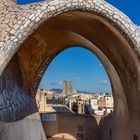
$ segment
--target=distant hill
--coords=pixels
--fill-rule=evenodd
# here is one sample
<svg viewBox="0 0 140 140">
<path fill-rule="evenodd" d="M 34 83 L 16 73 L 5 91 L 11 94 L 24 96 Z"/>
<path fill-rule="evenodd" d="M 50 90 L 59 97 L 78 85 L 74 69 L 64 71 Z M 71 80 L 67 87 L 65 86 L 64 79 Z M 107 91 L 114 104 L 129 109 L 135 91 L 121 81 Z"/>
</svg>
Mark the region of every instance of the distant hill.
<svg viewBox="0 0 140 140">
<path fill-rule="evenodd" d="M 62 93 L 63 90 L 59 88 L 53 88 L 49 90 L 55 92 L 53 93 L 58 93 L 58 94 Z M 88 92 L 86 91 L 82 91 L 78 90 L 78 94 L 79 93 L 92 94 L 97 94 L 95 93 Z"/>
<path fill-rule="evenodd" d="M 55 93 L 60 93 L 58 94 L 62 93 L 63 90 L 58 88 L 53 88 L 49 90 L 52 91 Z"/>
<path fill-rule="evenodd" d="M 95 93 L 82 90 L 78 90 L 78 93 L 82 93 L 89 94 L 97 94 Z"/>
</svg>

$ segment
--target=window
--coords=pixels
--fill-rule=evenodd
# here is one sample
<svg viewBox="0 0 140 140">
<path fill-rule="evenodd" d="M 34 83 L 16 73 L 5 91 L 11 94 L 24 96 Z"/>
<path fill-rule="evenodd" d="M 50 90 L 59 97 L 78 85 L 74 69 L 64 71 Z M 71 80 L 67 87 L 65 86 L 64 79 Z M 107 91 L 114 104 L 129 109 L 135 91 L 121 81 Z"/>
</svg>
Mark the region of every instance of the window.
<svg viewBox="0 0 140 140">
<path fill-rule="evenodd" d="M 44 121 L 56 121 L 56 114 L 42 114 L 41 118 L 43 122 Z"/>
</svg>

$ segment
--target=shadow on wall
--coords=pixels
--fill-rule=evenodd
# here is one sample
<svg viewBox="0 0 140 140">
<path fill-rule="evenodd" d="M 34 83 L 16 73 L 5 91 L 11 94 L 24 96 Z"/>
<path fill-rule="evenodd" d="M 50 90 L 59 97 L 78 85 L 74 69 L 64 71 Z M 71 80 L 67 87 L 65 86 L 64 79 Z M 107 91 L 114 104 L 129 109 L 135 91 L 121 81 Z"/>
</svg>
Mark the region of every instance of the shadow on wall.
<svg viewBox="0 0 140 140">
<path fill-rule="evenodd" d="M 101 140 L 113 140 L 112 136 L 113 130 L 112 132 L 113 126 L 113 113 L 111 113 L 106 116 L 101 118 L 100 122 L 98 128 L 99 126 L 98 131 L 99 131 L 98 134 L 99 132 L 98 139 Z"/>
<path fill-rule="evenodd" d="M 49 140 L 57 140 L 61 139 L 68 140 L 92 140 L 90 139 L 99 140 L 114 140 L 115 135 L 113 135 L 113 131 L 117 130 L 115 129 L 116 127 L 113 120 L 114 113 L 111 113 L 106 116 L 87 116 L 78 114 L 66 113 L 47 113 L 47 115 L 56 115 L 55 120 L 49 120 L 47 121 L 43 120 L 42 122 L 45 132 L 46 135 Z M 45 114 L 41 114 L 42 117 Z M 99 122 L 99 124 L 97 124 L 98 120 Z M 99 118 L 102 119 L 99 121 Z"/>
</svg>

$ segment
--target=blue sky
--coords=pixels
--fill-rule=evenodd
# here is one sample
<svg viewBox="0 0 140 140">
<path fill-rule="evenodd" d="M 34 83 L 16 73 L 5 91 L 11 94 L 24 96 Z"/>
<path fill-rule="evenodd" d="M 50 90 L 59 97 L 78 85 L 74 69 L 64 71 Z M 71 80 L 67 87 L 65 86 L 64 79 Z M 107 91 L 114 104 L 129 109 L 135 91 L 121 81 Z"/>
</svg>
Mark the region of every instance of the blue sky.
<svg viewBox="0 0 140 140">
<path fill-rule="evenodd" d="M 140 0 L 106 0 L 106 1 L 114 6 L 120 10 L 128 16 L 135 24 L 140 25 Z"/>
<path fill-rule="evenodd" d="M 96 93 L 94 92 L 111 92 L 111 89 L 109 79 L 101 63 L 96 56 L 89 51 L 79 47 L 75 47 L 66 50 L 59 54 L 52 62 L 49 66 L 44 75 L 40 84 L 39 88 L 46 88 L 44 87 L 53 88 L 63 88 L 63 81 L 66 80 L 72 80 L 73 82 L 73 89 L 74 89 L 82 90 Z M 140 25 L 140 1 L 138 0 L 105 0 L 116 7 L 126 14 L 136 25 Z"/>
<path fill-rule="evenodd" d="M 94 54 L 87 50 L 79 47 L 75 47 L 66 50 L 59 54 L 60 55 L 56 57 L 49 66 L 40 84 L 40 88 L 48 87 L 49 88 L 63 88 L 63 81 L 66 80 L 72 80 L 73 84 L 73 89 L 84 90 L 84 91 L 95 92 L 99 92 L 106 91 L 111 92 L 109 79 L 104 69 L 104 68 L 99 60 Z"/>
</svg>

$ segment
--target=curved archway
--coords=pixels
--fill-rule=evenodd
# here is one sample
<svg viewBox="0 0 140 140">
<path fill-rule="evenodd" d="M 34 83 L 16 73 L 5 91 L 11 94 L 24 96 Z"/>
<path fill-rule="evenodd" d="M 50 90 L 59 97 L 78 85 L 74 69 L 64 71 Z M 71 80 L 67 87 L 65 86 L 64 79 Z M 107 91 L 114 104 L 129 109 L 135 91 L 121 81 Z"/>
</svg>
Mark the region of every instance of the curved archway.
<svg viewBox="0 0 140 140">
<path fill-rule="evenodd" d="M 65 79 L 67 82 L 67 80 L 72 82 L 72 91 L 74 91 L 75 95 L 77 92 L 94 93 L 100 93 L 98 94 L 108 93 L 112 94 L 112 90 L 111 88 L 110 81 L 104 67 L 100 61 L 95 54 L 88 50 L 80 46 L 71 46 L 71 47 L 64 50 L 56 56 L 55 57 L 51 62 L 45 71 L 45 72 L 39 84 L 38 90 L 40 91 L 44 90 L 49 92 L 49 91 L 53 93 L 63 93 L 64 83 Z M 88 83 L 92 83 L 90 84 L 88 86 Z M 58 88 L 58 92 L 57 91 Z"/>
<path fill-rule="evenodd" d="M 25 6 L 18 6 L 14 3 L 2 0 L 1 0 L 2 2 L 1 6 L 3 9 L 1 12 L 2 16 L 3 14 L 9 12 L 1 22 L 1 27 L 0 29 L 3 33 L 0 39 L 1 55 L 1 65 L 2 67 L 0 71 L 2 74 L 2 72 L 12 57 L 18 49 L 20 44 L 42 23 L 46 20 L 65 12 L 77 10 L 80 11 L 85 11 L 90 12 L 101 17 L 117 28 L 130 43 L 137 56 L 139 57 L 139 46 L 140 42 L 139 38 L 140 34 L 138 30 L 135 26 L 126 15 L 125 15 L 117 9 L 106 2 L 101 0 L 83 1 L 74 0 L 68 1 L 63 0 L 56 2 L 52 0 L 47 2 L 43 2 L 38 4 L 33 4 Z M 8 29 L 4 26 L 7 22 L 6 20 L 10 17 L 12 17 L 8 24 L 9 24 Z M 24 18 L 23 15 L 27 15 Z M 11 10 L 11 6 L 12 8 L 14 10 Z"/>
<path fill-rule="evenodd" d="M 22 91 L 23 98 L 27 101 L 19 106 L 19 113 L 21 108 L 26 111 L 19 114 L 15 108 L 10 106 L 10 110 L 4 108 L 6 112 L 1 112 L 1 119 L 5 121 L 10 121 L 19 119 L 36 111 L 36 109 L 34 101 L 30 95 L 34 96 L 36 89 L 45 69 L 55 56 L 68 47 L 78 45 L 88 49 L 96 54 L 100 59 L 104 65 L 107 71 L 111 81 L 115 102 L 115 113 L 112 118 L 113 118 L 111 128 L 115 130 L 114 139 L 131 139 L 133 133 L 139 134 L 139 125 L 140 121 L 139 118 L 140 114 L 139 103 L 140 99 L 139 95 L 140 91 L 140 75 L 139 52 L 140 37 L 139 33 L 127 18 L 118 11 L 103 1 L 83 2 L 84 6 L 74 2 L 64 2 L 58 8 L 53 1 L 47 4 L 48 16 L 52 17 L 46 21 L 45 12 L 40 11 L 40 15 L 43 16 L 45 21 L 28 37 L 20 47 L 18 46 L 24 38 L 19 38 L 17 45 L 15 41 L 11 41 L 12 45 L 5 52 L 6 41 L 1 44 L 3 53 L 1 51 L 1 73 L 7 65 L 7 66 L 1 77 L 2 80 L 13 74 L 17 73 L 16 77 L 10 76 L 10 80 L 16 88 L 11 90 L 13 93 Z M 5 81 L 5 85 L 2 85 L 2 93 L 5 89 L 8 94 L 7 81 Z M 8 39 L 20 34 L 21 29 L 14 35 L 12 32 Z M 12 110 L 16 114 L 8 116 Z M 40 16 L 39 20 L 39 25 L 42 21 Z M 34 111 L 29 111 L 32 106 Z M 35 29 L 38 26 L 30 26 Z M 29 30 L 25 35 L 29 34 L 31 27 Z M 17 52 L 13 60 L 12 56 Z M 12 60 L 8 66 L 8 61 Z M 66 7 L 62 5 L 71 5 Z M 31 104 L 27 103 L 32 100 Z M 40 4 L 38 8 L 43 6 Z M 31 25 L 30 22 L 26 25 Z M 54 15 L 58 16 L 53 17 Z M 27 96 L 27 99 L 24 97 Z"/>
</svg>

